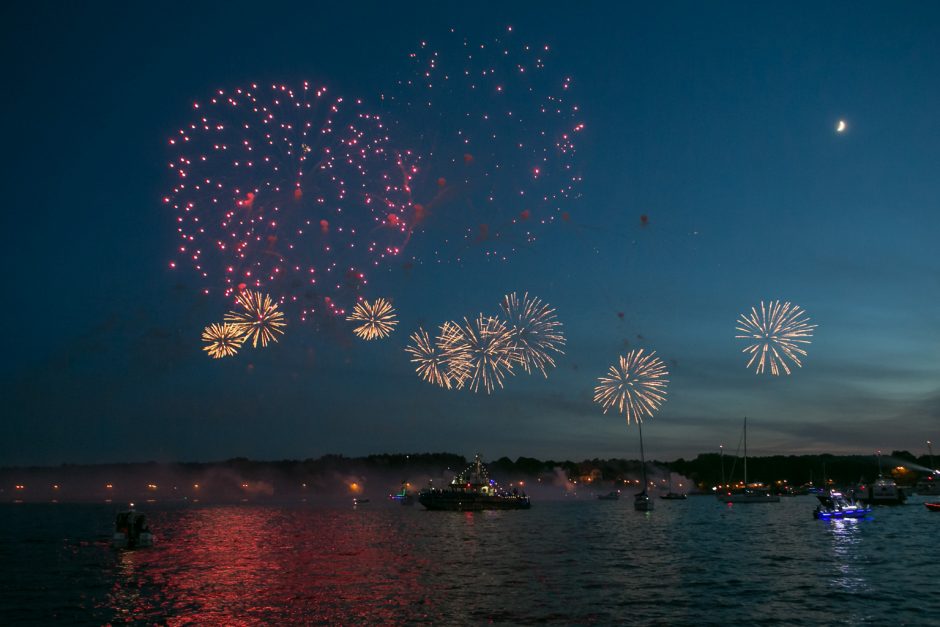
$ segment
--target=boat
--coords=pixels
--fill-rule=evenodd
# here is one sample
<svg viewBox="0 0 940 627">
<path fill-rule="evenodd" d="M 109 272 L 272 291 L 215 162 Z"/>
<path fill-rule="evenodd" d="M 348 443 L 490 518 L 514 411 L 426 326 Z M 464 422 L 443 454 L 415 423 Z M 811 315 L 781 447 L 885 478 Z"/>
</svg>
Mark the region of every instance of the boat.
<svg viewBox="0 0 940 627">
<path fill-rule="evenodd" d="M 355 506 L 364 504 L 368 504 L 371 500 L 367 498 L 354 498 L 353 501 L 353 505 Z"/>
<path fill-rule="evenodd" d="M 744 461 L 744 479 L 742 488 L 735 490 L 728 488 L 722 476 L 722 489 L 716 493 L 716 498 L 720 501 L 727 503 L 772 503 L 779 502 L 779 496 L 772 494 L 768 488 L 762 484 L 758 483 L 749 484 L 747 476 L 747 420 L 745 416 L 743 429 Z M 723 461 L 722 463 L 722 475 L 723 473 Z"/>
<path fill-rule="evenodd" d="M 661 494 L 659 499 L 668 500 L 686 500 L 687 496 L 685 493 L 677 493 L 672 490 L 672 474 L 670 470 L 668 481 L 668 490 L 666 494 Z"/>
<path fill-rule="evenodd" d="M 130 510 L 119 512 L 116 517 L 114 533 L 112 539 L 112 544 L 117 548 L 139 548 L 153 546 L 154 537 L 148 526 L 145 515 L 133 510 L 133 503 Z"/>
<path fill-rule="evenodd" d="M 927 443 L 929 458 L 931 469 L 929 473 L 919 479 L 915 486 L 914 491 L 919 495 L 925 495 L 929 496 L 940 495 L 940 470 L 935 469 L 932 447 L 932 442 L 928 439 Z"/>
<path fill-rule="evenodd" d="M 510 491 L 502 488 L 490 477 L 478 453 L 472 464 L 453 479 L 447 488 L 441 489 L 430 486 L 419 493 L 418 500 L 427 510 L 442 511 L 472 511 L 529 509 L 531 505 L 529 498 L 524 492 L 520 493 L 516 487 Z"/>
<path fill-rule="evenodd" d="M 654 508 L 654 502 L 647 492 L 649 484 L 646 471 L 645 458 L 642 434 L 642 421 L 637 419 L 640 446 L 643 487 L 642 491 L 634 495 L 634 509 L 637 511 L 652 511 Z"/>
<path fill-rule="evenodd" d="M 914 489 L 915 493 L 919 495 L 932 496 L 940 495 L 940 471 L 934 469 L 930 474 L 920 478 L 917 482 Z"/>
<path fill-rule="evenodd" d="M 889 476 L 882 475 L 880 452 L 877 454 L 879 474 L 874 482 L 859 485 L 858 492 L 860 500 L 869 505 L 902 505 L 906 500 L 907 496 L 903 490 L 897 486 L 896 482 Z"/>
<path fill-rule="evenodd" d="M 410 506 L 414 504 L 414 495 L 408 491 L 409 484 L 403 481 L 401 485 L 401 489 L 398 493 L 389 495 L 390 500 L 396 501 L 401 505 L 406 506 Z"/>
<path fill-rule="evenodd" d="M 841 492 L 832 490 L 827 494 L 818 494 L 817 497 L 820 501 L 813 513 L 815 519 L 826 520 L 856 518 L 863 518 L 872 512 L 871 508 L 852 500 L 847 499 Z"/>
<path fill-rule="evenodd" d="M 940 502 L 925 502 L 925 504 L 926 508 L 930 511 L 940 511 Z"/>
<path fill-rule="evenodd" d="M 903 489 L 899 488 L 893 479 L 879 474 L 877 479 L 873 482 L 860 485 L 858 492 L 861 501 L 871 505 L 901 505 L 906 501 L 907 497 Z"/>
<path fill-rule="evenodd" d="M 597 500 L 614 501 L 619 500 L 620 496 L 620 491 L 613 491 L 603 495 L 597 495 Z"/>
<path fill-rule="evenodd" d="M 645 490 L 643 492 L 637 493 L 634 497 L 634 509 L 638 511 L 652 511 L 654 508 L 654 500 L 649 496 Z"/>
</svg>

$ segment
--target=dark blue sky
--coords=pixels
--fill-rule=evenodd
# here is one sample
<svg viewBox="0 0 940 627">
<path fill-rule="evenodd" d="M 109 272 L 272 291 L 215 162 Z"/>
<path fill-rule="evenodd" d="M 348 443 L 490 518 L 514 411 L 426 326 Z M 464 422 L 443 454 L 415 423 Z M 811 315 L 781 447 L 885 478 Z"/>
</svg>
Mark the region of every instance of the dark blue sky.
<svg viewBox="0 0 940 627">
<path fill-rule="evenodd" d="M 0 460 L 5 464 L 143 460 L 210 460 L 240 455 L 261 458 L 440 450 L 471 454 L 578 458 L 635 455 L 635 430 L 590 402 L 594 380 L 626 349 L 652 347 L 671 363 L 669 400 L 644 430 L 649 455 L 665 460 L 736 444 L 743 415 L 752 418 L 751 450 L 766 452 L 913 450 L 940 432 L 940 189 L 940 9 L 934 3 L 755 6 L 751 3 L 632 5 L 572 9 L 568 4 L 464 7 L 318 4 L 231 3 L 215 6 L 47 5 L 2 8 L 6 65 L 3 251 L 10 305 L 4 308 L 3 397 L 10 406 L 0 424 Z M 160 202 L 170 183 L 166 138 L 187 119 L 191 103 L 213 90 L 254 81 L 323 82 L 339 93 L 371 99 L 392 87 L 417 41 L 436 38 L 455 25 L 473 39 L 490 40 L 510 24 L 524 40 L 552 45 L 554 67 L 573 76 L 587 129 L 578 144 L 583 196 L 570 204 L 571 223 L 558 225 L 503 263 L 468 254 L 465 262 L 391 269 L 372 275 L 373 294 L 394 297 L 402 324 L 388 342 L 359 344 L 342 324 L 331 330 L 295 325 L 279 346 L 216 363 L 202 354 L 199 333 L 226 305 L 200 294 L 190 273 L 166 269 L 175 244 L 172 219 Z M 418 381 L 401 349 L 414 327 L 495 309 L 503 294 L 513 290 L 533 292 L 556 306 L 568 336 L 568 350 L 548 379 L 518 376 L 493 396 L 446 392 Z M 737 314 L 759 301 L 780 298 L 801 304 L 819 327 L 804 367 L 783 378 L 758 377 L 748 370 L 733 335 Z M 838 119 L 849 121 L 848 133 L 833 132 Z"/>
</svg>

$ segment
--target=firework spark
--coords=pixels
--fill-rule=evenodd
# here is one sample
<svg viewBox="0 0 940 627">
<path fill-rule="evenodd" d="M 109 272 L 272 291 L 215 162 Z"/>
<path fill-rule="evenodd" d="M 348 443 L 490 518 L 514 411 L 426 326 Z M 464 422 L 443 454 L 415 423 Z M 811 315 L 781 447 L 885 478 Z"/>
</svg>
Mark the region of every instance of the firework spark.
<svg viewBox="0 0 940 627">
<path fill-rule="evenodd" d="M 382 298 L 378 298 L 372 304 L 364 300 L 356 304 L 351 315 L 347 316 L 347 321 L 361 322 L 364 323 L 354 329 L 354 333 L 363 340 L 384 339 L 390 335 L 398 323 L 394 309 L 389 302 Z"/>
<path fill-rule="evenodd" d="M 562 349 L 566 341 L 561 328 L 561 323 L 557 320 L 554 309 L 536 297 L 530 297 L 526 292 L 520 299 L 515 292 L 504 297 L 501 307 L 509 322 L 512 339 L 523 368 L 527 374 L 537 370 L 547 377 L 546 367 L 556 367 L 551 353 L 565 354 Z"/>
<path fill-rule="evenodd" d="M 439 339 L 448 357 L 448 363 L 451 368 L 461 368 L 466 365 L 468 374 L 467 379 L 469 388 L 476 393 L 482 388 L 489 394 L 498 386 L 502 389 L 504 377 L 508 374 L 513 374 L 513 365 L 519 361 L 518 354 L 514 346 L 510 330 L 503 321 L 495 317 L 480 315 L 472 321 L 464 319 L 464 324 L 450 323 L 445 324 Z"/>
<path fill-rule="evenodd" d="M 408 150 L 396 150 L 384 120 L 357 100 L 336 96 L 325 87 L 303 84 L 250 85 L 216 92 L 193 104 L 188 120 L 168 141 L 172 155 L 169 165 L 174 181 L 162 200 L 173 215 L 179 238 L 171 267 L 190 266 L 205 283 L 203 292 L 220 292 L 230 296 L 247 287 L 264 290 L 280 302 L 297 310 L 300 321 L 314 314 L 342 315 L 366 281 L 368 270 L 399 256 L 412 231 L 410 182 L 417 170 Z"/>
<path fill-rule="evenodd" d="M 462 218 L 445 221 L 440 210 L 433 227 L 439 241 L 460 242 L 480 249 L 487 257 L 504 259 L 512 252 L 535 241 L 540 230 L 559 220 L 567 220 L 567 206 L 581 194 L 582 178 L 575 147 L 585 126 L 574 79 L 558 70 L 549 46 L 521 40 L 519 34 L 508 28 L 492 37 L 476 38 L 453 29 L 421 44 L 409 53 L 407 73 L 386 96 L 385 105 L 390 106 L 402 128 L 410 129 L 419 153 L 428 160 L 411 186 L 430 212 L 450 203 L 473 205 L 473 220 L 467 220 L 463 211 L 446 212 Z M 450 254 L 441 246 L 435 252 L 439 261 L 446 261 Z M 457 257 L 462 257 L 466 248 L 458 248 Z"/>
<path fill-rule="evenodd" d="M 595 388 L 594 400 L 604 408 L 604 413 L 613 408 L 625 415 L 628 425 L 631 421 L 642 422 L 644 416 L 649 417 L 665 402 L 668 372 L 663 361 L 655 356 L 655 352 L 644 354 L 644 349 L 638 349 L 620 357 L 618 363 L 611 366 L 607 375 L 598 379 L 599 384 Z"/>
<path fill-rule="evenodd" d="M 446 364 L 446 374 L 455 389 L 462 389 L 471 378 L 472 366 L 471 351 L 467 343 L 464 339 L 463 332 L 460 326 L 453 322 L 448 321 L 441 325 L 437 341 L 437 345 Z"/>
<path fill-rule="evenodd" d="M 246 340 L 251 339 L 253 347 L 257 347 L 259 340 L 262 347 L 266 347 L 269 342 L 278 342 L 277 336 L 284 333 L 283 329 L 286 325 L 284 313 L 278 310 L 278 306 L 269 295 L 245 289 L 236 296 L 236 302 L 243 310 L 232 311 L 225 315 L 224 320 L 239 329 L 244 335 Z"/>
<path fill-rule="evenodd" d="M 203 341 L 207 344 L 203 349 L 213 358 L 217 359 L 235 355 L 246 339 L 244 331 L 235 325 L 224 323 L 220 324 L 214 323 L 206 327 L 202 334 Z"/>
<path fill-rule="evenodd" d="M 455 362 L 453 356 L 446 356 L 446 351 L 441 344 L 432 342 L 428 333 L 421 327 L 410 336 L 411 343 L 404 350 L 412 356 L 411 362 L 416 364 L 416 372 L 424 380 L 435 385 L 449 389 L 453 387 L 462 387 L 466 376 L 455 376 L 454 364 L 458 366 L 459 372 L 466 372 L 462 361 Z"/>
<path fill-rule="evenodd" d="M 792 361 L 797 367 L 802 367 L 801 358 L 808 354 L 801 346 L 810 343 L 816 325 L 809 324 L 809 319 L 801 308 L 788 302 L 771 301 L 766 304 L 761 300 L 759 312 L 756 307 L 752 307 L 750 314 L 741 314 L 738 320 L 736 330 L 740 332 L 735 339 L 743 339 L 752 342 L 741 351 L 750 355 L 747 367 L 755 366 L 755 374 L 762 374 L 768 371 L 774 376 L 780 376 L 781 370 L 788 375 L 792 373 L 786 360 Z"/>
</svg>

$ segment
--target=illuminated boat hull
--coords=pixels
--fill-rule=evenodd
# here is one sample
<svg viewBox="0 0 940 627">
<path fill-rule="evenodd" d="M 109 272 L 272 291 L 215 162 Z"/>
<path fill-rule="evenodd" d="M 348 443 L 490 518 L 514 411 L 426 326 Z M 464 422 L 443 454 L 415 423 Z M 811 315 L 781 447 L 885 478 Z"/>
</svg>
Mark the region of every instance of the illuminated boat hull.
<svg viewBox="0 0 940 627">
<path fill-rule="evenodd" d="M 859 519 L 864 518 L 871 513 L 872 509 L 865 507 L 860 507 L 854 509 L 833 511 L 819 510 L 814 511 L 814 518 L 821 520 Z"/>
<path fill-rule="evenodd" d="M 848 499 L 845 495 L 838 491 L 831 490 L 826 494 L 816 496 L 819 500 L 819 504 L 814 512 L 814 518 L 822 520 L 856 519 L 864 518 L 872 512 L 871 508 L 857 503 L 856 501 Z"/>
<path fill-rule="evenodd" d="M 528 509 L 532 506 L 527 496 L 507 495 L 491 495 L 468 491 L 431 489 L 422 491 L 419 495 L 419 503 L 429 510 L 436 511 L 467 511 Z"/>
</svg>

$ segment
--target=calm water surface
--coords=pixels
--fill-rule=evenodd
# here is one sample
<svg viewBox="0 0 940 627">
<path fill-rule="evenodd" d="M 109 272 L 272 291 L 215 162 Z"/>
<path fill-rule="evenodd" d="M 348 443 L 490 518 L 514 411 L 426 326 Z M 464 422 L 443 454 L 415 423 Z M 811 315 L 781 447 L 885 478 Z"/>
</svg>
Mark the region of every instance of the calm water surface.
<svg viewBox="0 0 940 627">
<path fill-rule="evenodd" d="M 4 625 L 78 624 L 263 625 L 295 623 L 422 623 L 455 624 L 551 622 L 577 624 L 940 624 L 939 513 L 930 513 L 917 501 L 898 508 L 878 508 L 870 520 L 825 523 L 812 519 L 813 497 L 794 497 L 778 503 L 729 507 L 705 496 L 677 502 L 657 502 L 654 513 L 634 512 L 630 501 L 609 502 L 586 500 L 535 503 L 530 511 L 467 513 L 432 512 L 381 502 L 344 510 L 306 506 L 152 506 L 145 508 L 158 541 L 154 548 L 118 552 L 108 545 L 116 507 L 108 505 L 0 505 L 0 622 Z"/>
</svg>

